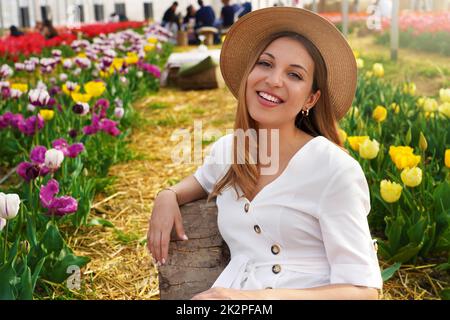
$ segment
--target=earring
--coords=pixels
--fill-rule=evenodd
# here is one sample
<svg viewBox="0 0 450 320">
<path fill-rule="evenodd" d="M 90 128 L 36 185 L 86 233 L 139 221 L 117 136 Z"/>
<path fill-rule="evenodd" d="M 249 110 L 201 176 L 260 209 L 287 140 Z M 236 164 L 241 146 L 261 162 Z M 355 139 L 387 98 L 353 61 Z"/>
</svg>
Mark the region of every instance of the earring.
<svg viewBox="0 0 450 320">
<path fill-rule="evenodd" d="M 309 109 L 306 109 L 306 111 L 304 110 L 301 111 L 303 117 L 307 117 L 309 114 Z"/>
</svg>

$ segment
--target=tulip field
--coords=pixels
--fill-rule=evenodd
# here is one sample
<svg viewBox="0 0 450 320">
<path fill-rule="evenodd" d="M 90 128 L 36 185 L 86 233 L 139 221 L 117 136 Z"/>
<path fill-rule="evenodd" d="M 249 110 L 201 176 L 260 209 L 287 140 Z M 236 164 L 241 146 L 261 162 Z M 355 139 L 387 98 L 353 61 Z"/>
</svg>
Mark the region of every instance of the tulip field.
<svg viewBox="0 0 450 320">
<path fill-rule="evenodd" d="M 160 88 L 159 78 L 171 51 L 181 50 L 166 40 L 170 33 L 157 25 L 139 24 L 99 31 L 95 28 L 80 30 L 81 38 L 71 38 L 34 49 L 18 47 L 15 53 L 0 52 L 0 299 L 153 299 L 158 296 L 157 269 L 146 250 L 145 237 L 148 218 L 156 191 L 162 187 L 175 184 L 197 168 L 195 164 L 171 165 L 170 150 L 176 143 L 169 139 L 174 130 L 181 128 L 192 130 L 194 120 L 204 120 L 208 127 L 222 131 L 233 126 L 236 104 L 227 88 L 201 91 L 183 91 L 172 88 Z M 361 164 L 370 187 L 371 211 L 368 217 L 372 235 L 377 241 L 379 259 L 385 286 L 384 299 L 449 299 L 450 294 L 450 63 L 439 67 L 442 77 L 431 76 L 426 80 L 436 84 L 431 92 L 411 77 L 396 76 L 399 66 L 361 49 L 354 52 L 358 68 L 358 86 L 351 110 L 339 124 L 340 136 L 349 152 Z M 68 288 L 72 271 L 81 274 L 81 285 Z M 444 47 L 435 54 L 448 55 Z M 420 68 L 420 60 L 417 65 L 408 65 L 409 69 Z M 403 276 L 410 272 L 409 283 Z M 214 141 L 205 139 L 204 146 Z M 142 260 L 145 266 L 135 267 Z"/>
</svg>

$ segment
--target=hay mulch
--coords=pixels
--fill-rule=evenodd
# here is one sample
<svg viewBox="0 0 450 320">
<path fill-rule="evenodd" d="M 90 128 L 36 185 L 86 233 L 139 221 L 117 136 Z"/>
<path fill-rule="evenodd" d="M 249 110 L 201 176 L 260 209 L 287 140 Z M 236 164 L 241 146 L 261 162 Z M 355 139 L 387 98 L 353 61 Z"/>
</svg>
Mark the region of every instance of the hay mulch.
<svg viewBox="0 0 450 320">
<path fill-rule="evenodd" d="M 77 254 L 89 256 L 92 260 L 83 272 L 83 286 L 79 292 L 71 292 L 74 298 L 91 299 L 159 299 L 157 269 L 147 251 L 145 243 L 148 221 L 152 208 L 152 202 L 157 191 L 161 188 L 177 182 L 195 171 L 196 165 L 188 164 L 174 165 L 171 159 L 171 151 L 176 142 L 169 139 L 176 129 L 184 128 L 193 132 L 193 120 L 203 120 L 203 128 L 232 128 L 235 109 L 234 101 L 230 93 L 224 89 L 201 91 L 180 91 L 173 89 L 162 89 L 158 95 L 147 97 L 136 103 L 135 108 L 146 121 L 131 137 L 130 145 L 132 150 L 142 156 L 142 160 L 136 160 L 114 166 L 110 171 L 110 175 L 117 177 L 116 183 L 109 189 L 109 193 L 97 197 L 91 215 L 104 218 L 112 222 L 116 228 L 94 227 L 80 229 L 69 240 L 69 245 L 74 248 Z M 439 291 L 449 286 L 448 276 L 434 269 L 435 264 L 414 267 L 407 265 L 401 267 L 392 278 L 385 283 L 381 298 L 389 300 L 396 299 L 439 299 Z M 384 262 L 379 261 L 383 269 L 390 266 Z"/>
</svg>

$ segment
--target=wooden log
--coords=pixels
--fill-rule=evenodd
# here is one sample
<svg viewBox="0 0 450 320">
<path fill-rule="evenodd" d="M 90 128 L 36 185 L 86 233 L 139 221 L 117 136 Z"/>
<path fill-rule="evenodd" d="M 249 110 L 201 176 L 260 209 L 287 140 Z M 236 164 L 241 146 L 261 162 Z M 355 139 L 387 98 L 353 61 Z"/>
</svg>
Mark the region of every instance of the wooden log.
<svg viewBox="0 0 450 320">
<path fill-rule="evenodd" d="M 229 249 L 221 237 L 217 225 L 217 208 L 214 200 L 206 204 L 206 200 L 200 200 L 185 205 L 180 208 L 183 219 L 184 227 L 189 240 L 185 241 L 178 240 L 173 229 L 169 246 L 169 255 L 168 260 L 165 265 L 160 267 L 158 275 L 159 279 L 160 299 L 165 300 L 172 300 L 176 299 L 183 300 L 189 299 L 196 294 L 209 289 L 228 263 L 230 258 Z"/>
</svg>

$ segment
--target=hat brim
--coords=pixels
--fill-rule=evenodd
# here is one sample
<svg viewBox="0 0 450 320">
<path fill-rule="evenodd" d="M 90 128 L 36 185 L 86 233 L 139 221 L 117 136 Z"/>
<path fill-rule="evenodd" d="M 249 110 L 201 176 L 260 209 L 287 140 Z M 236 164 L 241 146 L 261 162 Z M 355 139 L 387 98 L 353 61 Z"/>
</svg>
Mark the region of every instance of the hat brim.
<svg viewBox="0 0 450 320">
<path fill-rule="evenodd" d="M 240 85 L 244 73 L 249 63 L 256 53 L 256 47 L 268 36 L 276 33 L 288 31 L 297 33 L 307 38 L 314 44 L 321 54 L 327 68 L 327 85 L 331 103 L 337 119 L 341 119 L 350 108 L 355 95 L 357 82 L 357 71 L 356 60 L 352 50 L 348 43 L 341 33 L 331 22 L 315 13 L 308 10 L 290 7 L 272 7 L 254 11 L 245 15 L 235 22 L 227 34 L 221 50 L 220 61 L 220 67 L 225 83 L 237 99 Z"/>
</svg>

